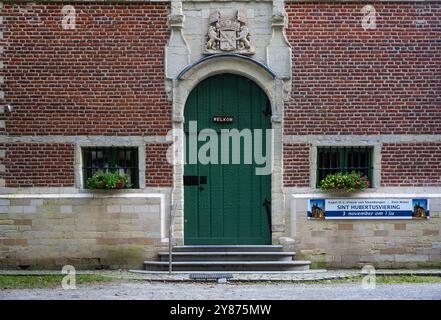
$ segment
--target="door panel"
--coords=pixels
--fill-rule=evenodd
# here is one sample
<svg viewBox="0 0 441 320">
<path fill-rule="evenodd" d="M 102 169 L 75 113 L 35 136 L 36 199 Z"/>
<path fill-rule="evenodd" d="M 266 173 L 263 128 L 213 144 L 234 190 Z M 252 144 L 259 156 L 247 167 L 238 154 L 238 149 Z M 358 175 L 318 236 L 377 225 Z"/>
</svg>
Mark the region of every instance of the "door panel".
<svg viewBox="0 0 441 320">
<path fill-rule="evenodd" d="M 221 164 L 221 140 L 220 135 L 221 129 L 270 129 L 271 110 L 267 96 L 255 83 L 243 77 L 229 74 L 224 74 L 211 77 L 203 81 L 193 90 L 188 98 L 185 111 L 186 163 L 184 169 L 184 176 L 198 176 L 198 183 L 184 184 L 184 244 L 271 244 L 270 220 L 267 214 L 267 209 L 264 205 L 265 199 L 271 201 L 271 175 L 256 175 L 255 169 L 259 166 L 253 162 L 249 164 L 244 164 L 243 146 L 245 142 L 241 141 L 241 164 L 231 164 L 232 143 L 230 139 L 230 164 Z M 218 164 L 207 164 L 193 163 L 196 158 L 195 149 L 191 147 L 190 140 L 197 141 L 197 134 L 189 132 L 189 121 L 197 121 L 198 132 L 203 129 L 208 128 L 214 129 L 218 134 L 212 137 L 218 140 Z M 213 116 L 233 116 L 233 123 L 219 123 L 213 122 Z M 207 142 L 200 141 L 197 144 L 197 150 Z M 204 180 L 205 184 L 200 184 L 202 176 Z M 268 151 L 263 143 L 264 153 Z M 185 179 L 187 182 L 195 180 Z"/>
</svg>

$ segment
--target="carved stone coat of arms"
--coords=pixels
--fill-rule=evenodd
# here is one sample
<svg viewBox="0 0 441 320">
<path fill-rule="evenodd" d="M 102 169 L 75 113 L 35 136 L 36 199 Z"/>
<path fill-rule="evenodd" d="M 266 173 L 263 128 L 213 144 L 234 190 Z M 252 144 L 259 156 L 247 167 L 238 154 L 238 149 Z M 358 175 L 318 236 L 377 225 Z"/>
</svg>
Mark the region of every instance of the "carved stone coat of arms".
<svg viewBox="0 0 441 320">
<path fill-rule="evenodd" d="M 213 54 L 227 52 L 249 55 L 254 54 L 255 49 L 251 42 L 250 33 L 247 24 L 248 24 L 246 15 L 243 10 L 238 10 L 236 16 L 233 18 L 227 18 L 221 15 L 219 11 L 212 13 L 209 18 L 209 26 L 203 51 L 204 54 Z"/>
</svg>

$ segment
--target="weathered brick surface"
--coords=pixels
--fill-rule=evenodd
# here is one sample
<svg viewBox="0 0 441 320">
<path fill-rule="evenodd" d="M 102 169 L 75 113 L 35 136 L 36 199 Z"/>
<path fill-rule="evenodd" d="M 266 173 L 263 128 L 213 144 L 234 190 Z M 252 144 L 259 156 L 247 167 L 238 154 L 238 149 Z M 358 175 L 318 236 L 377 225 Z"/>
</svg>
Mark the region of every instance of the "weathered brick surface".
<svg viewBox="0 0 441 320">
<path fill-rule="evenodd" d="M 167 151 L 170 145 L 166 144 L 146 144 L 146 186 L 165 187 L 172 186 L 173 182 L 172 165 L 169 164 L 166 157 Z"/>
<path fill-rule="evenodd" d="M 6 168 L 4 175 L 7 187 L 25 187 L 48 186 L 57 187 L 74 185 L 74 146 L 70 144 L 8 144 L 6 147 L 6 157 L 3 162 Z M 30 200 L 26 199 L 22 200 L 11 200 L 14 201 L 21 201 L 25 202 Z"/>
<path fill-rule="evenodd" d="M 61 12 L 62 3 L 38 3 L 26 8 L 26 4 L 5 4 L 3 9 L 4 53 L 5 100 L 14 103 L 14 112 L 7 117 L 6 128 L 10 135 L 141 135 L 166 134 L 171 125 L 171 108 L 165 94 L 163 55 L 169 33 L 167 26 L 168 4 L 159 2 L 131 4 L 100 4 L 88 3 L 75 3 L 76 15 L 76 30 L 63 30 L 61 24 L 63 16 Z"/>
<path fill-rule="evenodd" d="M 406 224 L 402 223 L 397 223 L 395 224 L 394 225 L 394 229 L 397 230 L 406 230 Z"/>
<path fill-rule="evenodd" d="M 368 3 L 290 2 L 286 4 L 289 20 L 287 35 L 292 47 L 293 76 L 292 99 L 285 107 L 285 133 L 294 135 L 315 134 L 428 134 L 441 133 L 440 83 L 441 65 L 441 49 L 439 40 L 441 20 L 441 7 L 439 2 L 411 3 L 373 3 L 377 12 L 376 29 L 363 30 L 361 8 Z"/>
<path fill-rule="evenodd" d="M 414 143 L 406 144 L 390 143 L 382 145 L 381 182 L 383 186 L 441 186 L 441 143 Z"/>
<path fill-rule="evenodd" d="M 424 220 L 356 220 L 349 222 L 334 220 L 315 221 L 306 219 L 307 199 L 296 199 L 297 216 L 296 221 L 296 242 L 294 250 L 298 252 L 297 259 L 310 259 L 313 263 L 313 267 L 342 268 L 340 267 L 358 268 L 370 263 L 377 267 L 391 268 L 408 267 L 441 267 L 441 260 L 440 213 L 439 208 L 441 198 L 430 198 L 430 219 Z"/>
<path fill-rule="evenodd" d="M 140 268 L 144 259 L 151 259 L 164 247 L 161 243 L 160 224 L 160 202 L 159 198 L 133 199 L 116 198 L 54 199 L 37 199 L 30 199 L 28 204 L 11 203 L 7 208 L 6 214 L 0 214 L 0 234 L 7 234 L 6 238 L 0 236 L 0 268 L 16 268 L 22 266 L 33 268 L 59 268 L 67 264 L 71 264 L 78 268 L 116 268 L 121 267 Z M 26 213 L 25 208 L 34 207 L 33 214 Z M 62 209 L 70 206 L 70 213 Z M 130 214 L 124 211 L 130 207 Z"/>
<path fill-rule="evenodd" d="M 310 182 L 309 181 L 309 146 L 306 144 L 284 144 L 283 158 L 284 172 L 284 185 L 288 187 L 308 187 Z"/>
<path fill-rule="evenodd" d="M 338 224 L 338 230 L 345 230 L 349 231 L 353 230 L 353 224 L 347 223 L 342 224 L 344 223 L 340 224 Z"/>
</svg>

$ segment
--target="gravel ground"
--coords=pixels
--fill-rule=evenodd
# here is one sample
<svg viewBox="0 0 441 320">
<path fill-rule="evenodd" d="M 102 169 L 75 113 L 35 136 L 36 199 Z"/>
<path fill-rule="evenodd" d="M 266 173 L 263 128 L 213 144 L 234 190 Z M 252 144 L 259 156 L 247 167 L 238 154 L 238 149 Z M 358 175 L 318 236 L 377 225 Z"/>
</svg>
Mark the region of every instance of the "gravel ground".
<svg viewBox="0 0 441 320">
<path fill-rule="evenodd" d="M 180 299 L 185 300 L 214 299 L 225 300 L 223 299 L 251 300 L 260 299 L 264 300 L 291 299 L 306 299 L 310 300 L 331 299 L 384 299 L 441 300 L 441 283 L 377 285 L 375 289 L 368 290 L 364 289 L 358 284 L 309 284 L 275 283 L 244 284 L 232 283 L 227 284 L 207 283 L 173 283 L 151 282 L 129 282 L 123 281 L 117 283 L 93 285 L 83 285 L 74 290 L 50 289 L 16 289 L 0 290 L 0 300 L 5 299 L 97 299 L 101 300 L 110 299 L 125 299 L 168 300 Z"/>
</svg>

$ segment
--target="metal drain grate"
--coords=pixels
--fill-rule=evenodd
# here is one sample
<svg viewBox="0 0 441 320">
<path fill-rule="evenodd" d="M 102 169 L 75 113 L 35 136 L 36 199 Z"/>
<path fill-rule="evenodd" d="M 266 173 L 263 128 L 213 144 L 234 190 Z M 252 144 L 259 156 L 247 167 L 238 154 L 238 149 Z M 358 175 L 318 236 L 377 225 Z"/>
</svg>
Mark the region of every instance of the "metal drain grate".
<svg viewBox="0 0 441 320">
<path fill-rule="evenodd" d="M 192 280 L 209 280 L 230 279 L 234 278 L 232 274 L 219 273 L 193 273 L 188 277 Z"/>
</svg>

